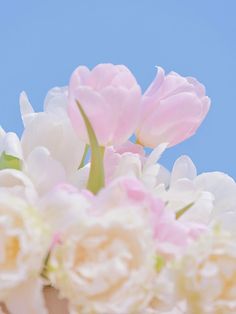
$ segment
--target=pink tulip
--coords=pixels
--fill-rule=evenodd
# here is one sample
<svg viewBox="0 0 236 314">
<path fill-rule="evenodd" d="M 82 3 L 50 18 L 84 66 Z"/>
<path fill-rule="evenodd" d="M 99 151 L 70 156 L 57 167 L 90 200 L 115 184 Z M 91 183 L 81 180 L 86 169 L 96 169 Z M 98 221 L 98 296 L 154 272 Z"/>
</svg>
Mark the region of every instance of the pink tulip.
<svg viewBox="0 0 236 314">
<path fill-rule="evenodd" d="M 69 86 L 69 103 L 68 110 L 71 121 L 80 139 L 88 143 L 88 135 L 84 123 L 75 100 L 79 101 L 92 125 L 97 137 L 99 144 L 102 146 L 123 144 L 134 132 L 137 126 L 140 115 L 141 103 L 141 90 L 134 77 L 130 71 L 123 65 L 104 64 L 100 64 L 90 71 L 86 66 L 79 66 L 72 74 Z"/>
<path fill-rule="evenodd" d="M 167 76 L 161 67 L 158 67 L 158 72 L 156 77 L 143 96 L 142 103 L 142 107 L 141 120 L 136 133 L 138 140 L 138 142 L 148 147 L 155 148 L 158 144 L 166 142 L 169 143 L 169 147 L 173 146 L 185 140 L 194 134 L 204 119 L 210 107 L 210 99 L 205 94 L 205 87 L 194 78 L 190 77 L 183 77 L 174 72 L 170 72 Z"/>
</svg>

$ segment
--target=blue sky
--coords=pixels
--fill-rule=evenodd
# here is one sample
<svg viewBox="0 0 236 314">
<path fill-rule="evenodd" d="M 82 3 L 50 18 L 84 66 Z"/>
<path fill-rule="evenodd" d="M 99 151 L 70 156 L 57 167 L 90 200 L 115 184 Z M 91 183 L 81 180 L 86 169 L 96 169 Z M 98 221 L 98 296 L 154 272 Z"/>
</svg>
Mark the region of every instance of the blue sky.
<svg viewBox="0 0 236 314">
<path fill-rule="evenodd" d="M 10 0 L 1 2 L 0 19 L 0 90 L 1 94 L 0 107 L 1 111 L 0 122 L 5 129 L 15 131 L 20 134 L 22 130 L 18 101 L 19 94 L 23 89 L 27 92 L 35 110 L 41 110 L 46 92 L 52 87 L 66 85 L 72 71 L 77 65 L 82 64 L 92 67 L 98 63 L 108 62 L 125 64 L 132 70 L 144 91 L 153 78 L 156 65 L 162 65 L 167 71 L 174 70 L 183 75 L 195 76 L 207 86 L 207 94 L 212 98 L 211 111 L 196 135 L 182 144 L 168 150 L 162 159 L 164 164 L 170 167 L 175 159 L 182 154 L 188 154 L 196 164 L 199 172 L 218 170 L 226 172 L 236 178 L 236 153 L 235 144 L 236 122 L 236 77 L 236 18 L 236 0 L 200 0 L 196 1 L 182 0 L 78 0 L 44 0 L 38 1 Z"/>
</svg>

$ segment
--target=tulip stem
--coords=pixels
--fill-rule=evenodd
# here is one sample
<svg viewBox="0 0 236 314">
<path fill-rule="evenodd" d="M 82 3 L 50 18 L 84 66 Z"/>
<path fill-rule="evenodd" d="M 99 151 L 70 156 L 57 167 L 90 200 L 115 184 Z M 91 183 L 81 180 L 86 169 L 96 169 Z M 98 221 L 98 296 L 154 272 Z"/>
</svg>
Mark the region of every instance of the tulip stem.
<svg viewBox="0 0 236 314">
<path fill-rule="evenodd" d="M 91 162 L 89 176 L 87 184 L 88 191 L 89 190 L 95 194 L 102 188 L 103 188 L 105 184 L 104 167 L 103 161 L 104 157 L 105 147 L 103 147 L 99 146 L 94 130 L 88 118 L 81 105 L 78 101 L 76 101 L 77 105 L 85 124 L 88 134 L 91 150 Z"/>
<path fill-rule="evenodd" d="M 97 150 L 94 153 L 91 149 L 91 163 L 89 177 L 87 185 L 87 188 L 95 194 L 105 185 L 104 182 L 105 181 L 104 176 L 104 168 L 103 161 L 104 157 L 105 147 L 99 146 Z"/>
<path fill-rule="evenodd" d="M 85 160 L 89 149 L 89 145 L 87 144 L 86 144 L 83 155 L 81 162 L 78 168 L 79 169 L 83 167 L 84 167 L 85 163 Z"/>
</svg>

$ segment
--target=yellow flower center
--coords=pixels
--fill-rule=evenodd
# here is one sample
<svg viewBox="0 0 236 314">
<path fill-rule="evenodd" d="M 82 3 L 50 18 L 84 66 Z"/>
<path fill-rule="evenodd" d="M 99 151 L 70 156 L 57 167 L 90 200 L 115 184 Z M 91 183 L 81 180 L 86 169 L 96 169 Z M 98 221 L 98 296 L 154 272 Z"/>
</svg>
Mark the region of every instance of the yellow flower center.
<svg viewBox="0 0 236 314">
<path fill-rule="evenodd" d="M 4 258 L 5 256 L 4 261 L 0 262 L 0 268 L 3 269 L 10 269 L 14 267 L 15 266 L 17 257 L 20 249 L 20 245 L 19 240 L 16 236 L 13 236 L 8 238 L 7 239 L 5 243 Z"/>
</svg>

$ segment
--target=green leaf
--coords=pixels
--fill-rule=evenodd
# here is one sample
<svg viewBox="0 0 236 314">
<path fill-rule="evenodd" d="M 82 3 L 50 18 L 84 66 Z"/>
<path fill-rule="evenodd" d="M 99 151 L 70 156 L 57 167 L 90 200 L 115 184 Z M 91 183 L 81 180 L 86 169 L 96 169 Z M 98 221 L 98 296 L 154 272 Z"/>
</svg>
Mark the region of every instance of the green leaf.
<svg viewBox="0 0 236 314">
<path fill-rule="evenodd" d="M 176 212 L 176 219 L 178 219 L 186 212 L 195 204 L 193 203 L 191 203 L 189 204 L 183 208 Z"/>
<path fill-rule="evenodd" d="M 21 170 L 22 166 L 21 160 L 19 158 L 9 155 L 4 152 L 3 152 L 0 157 L 0 170 L 7 169 L 12 169 Z"/>
<path fill-rule="evenodd" d="M 83 118 L 88 134 L 91 150 L 91 161 L 89 177 L 88 181 L 87 186 L 88 189 L 95 194 L 104 186 L 105 179 L 104 178 L 104 169 L 103 160 L 105 148 L 100 146 L 99 146 L 95 133 L 91 124 L 88 118 L 81 105 L 77 100 L 76 102 L 78 107 Z"/>
</svg>

